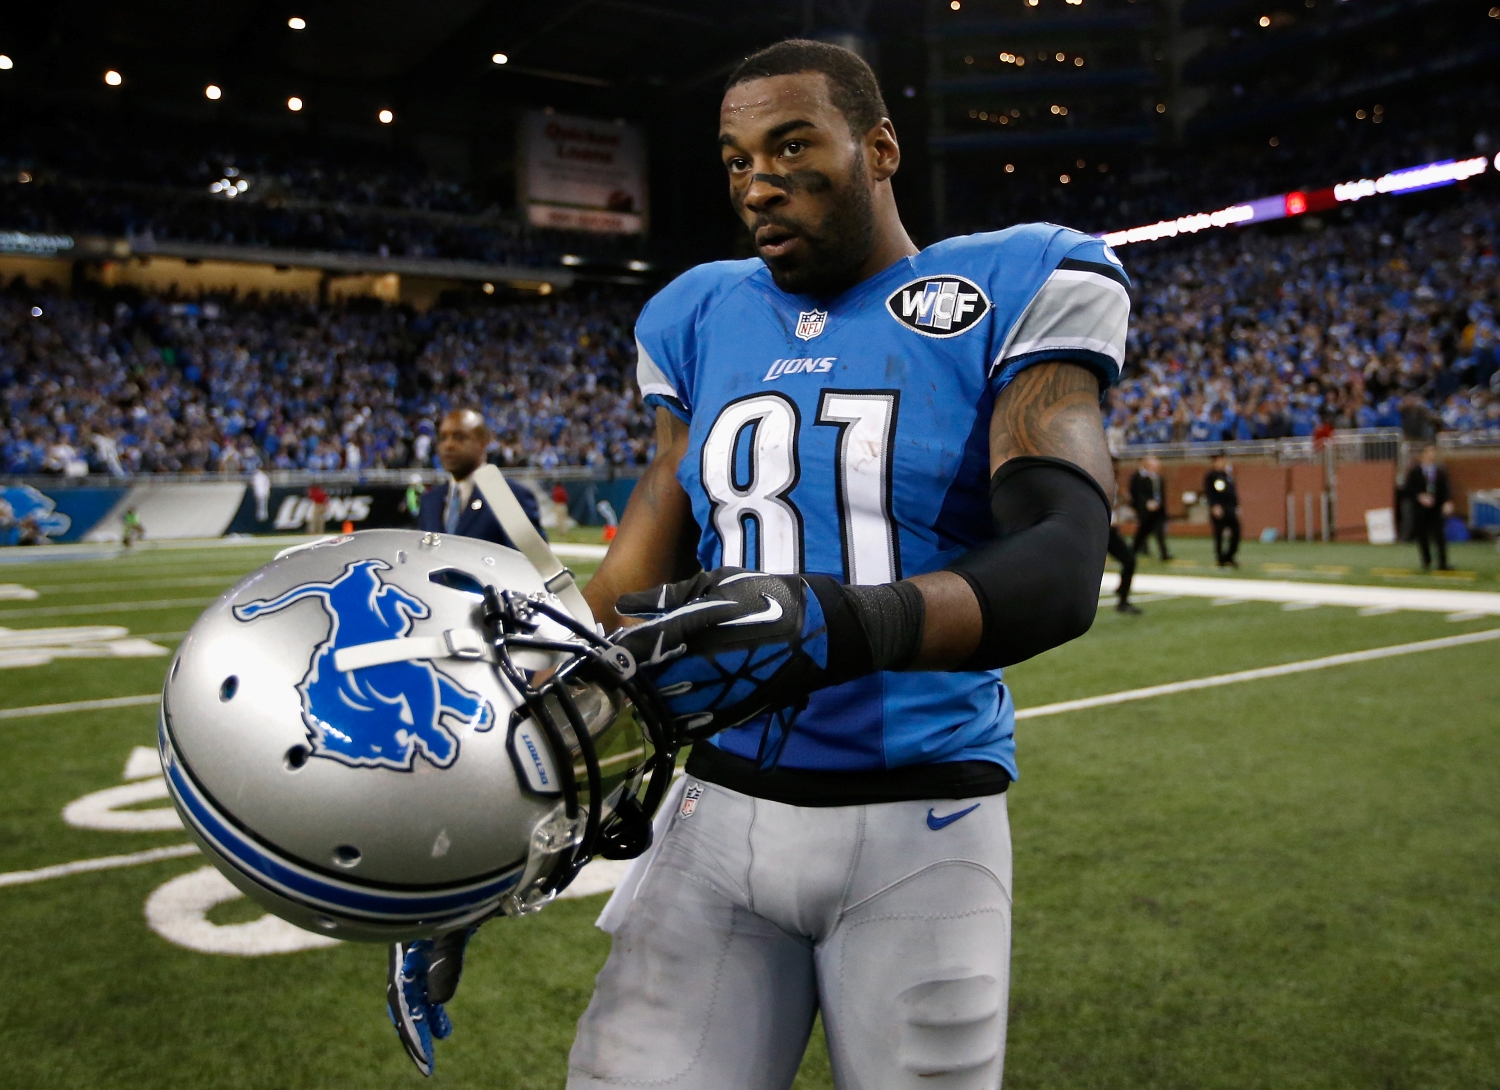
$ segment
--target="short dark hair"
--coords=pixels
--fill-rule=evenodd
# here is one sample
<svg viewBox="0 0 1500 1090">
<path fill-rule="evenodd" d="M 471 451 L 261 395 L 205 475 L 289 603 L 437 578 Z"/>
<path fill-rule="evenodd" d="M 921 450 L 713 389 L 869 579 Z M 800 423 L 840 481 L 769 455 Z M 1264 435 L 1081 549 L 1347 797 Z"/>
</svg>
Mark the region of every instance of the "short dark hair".
<svg viewBox="0 0 1500 1090">
<path fill-rule="evenodd" d="M 751 55 L 737 65 L 726 82 L 725 91 L 750 80 L 809 72 L 821 73 L 827 79 L 831 102 L 845 117 L 853 133 L 860 137 L 889 115 L 873 70 L 857 53 L 837 45 L 805 39 L 789 39 L 774 44 Z"/>
</svg>

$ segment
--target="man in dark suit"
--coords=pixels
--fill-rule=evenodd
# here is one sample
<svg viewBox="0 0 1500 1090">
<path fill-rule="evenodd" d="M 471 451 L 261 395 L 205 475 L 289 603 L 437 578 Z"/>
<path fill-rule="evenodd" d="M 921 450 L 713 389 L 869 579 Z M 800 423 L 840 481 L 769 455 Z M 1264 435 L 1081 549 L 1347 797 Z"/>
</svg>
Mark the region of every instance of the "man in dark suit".
<svg viewBox="0 0 1500 1090">
<path fill-rule="evenodd" d="M 1411 502 L 1414 535 L 1419 545 L 1423 572 L 1431 568 L 1430 543 L 1435 542 L 1439 569 L 1445 571 L 1452 570 L 1447 561 L 1444 525 L 1446 517 L 1452 513 L 1451 489 L 1446 469 L 1437 463 L 1435 445 L 1427 444 L 1422 448 L 1419 464 L 1410 468 L 1402 491 Z"/>
<path fill-rule="evenodd" d="M 485 462 L 490 433 L 481 414 L 471 409 L 456 409 L 446 415 L 439 426 L 438 457 L 449 476 L 449 481 L 430 487 L 420 498 L 417 529 L 482 539 L 513 548 L 512 542 L 474 485 L 473 475 Z M 535 498 L 529 489 L 507 482 L 527 516 L 545 539 Z"/>
<path fill-rule="evenodd" d="M 1130 502 L 1136 513 L 1137 527 L 1132 548 L 1137 555 L 1148 551 L 1148 538 L 1156 537 L 1162 561 L 1171 560 L 1166 543 L 1166 523 L 1167 517 L 1164 482 L 1161 476 L 1159 460 L 1153 456 L 1147 456 L 1138 470 L 1132 476 L 1129 483 Z"/>
<path fill-rule="evenodd" d="M 1237 489 L 1225 455 L 1221 452 L 1214 455 L 1211 469 L 1205 476 L 1203 488 L 1205 499 L 1209 506 L 1216 560 L 1219 567 L 1239 567 L 1236 556 L 1241 536 L 1241 528 L 1238 513 Z"/>
</svg>

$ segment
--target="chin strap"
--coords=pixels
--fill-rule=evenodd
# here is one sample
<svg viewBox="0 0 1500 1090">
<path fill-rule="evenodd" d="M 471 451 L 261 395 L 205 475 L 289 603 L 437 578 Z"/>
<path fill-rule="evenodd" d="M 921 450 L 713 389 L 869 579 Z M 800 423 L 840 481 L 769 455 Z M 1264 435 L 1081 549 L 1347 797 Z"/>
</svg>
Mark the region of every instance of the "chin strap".
<svg viewBox="0 0 1500 1090">
<path fill-rule="evenodd" d="M 404 637 L 341 648 L 334 653 L 334 666 L 337 671 L 346 672 L 367 667 L 405 661 L 450 658 L 493 661 L 494 653 L 486 645 L 477 632 L 471 629 L 450 629 L 437 636 Z"/>
<path fill-rule="evenodd" d="M 473 480 L 481 495 L 514 545 L 532 564 L 540 574 L 546 587 L 581 624 L 591 631 L 597 627 L 592 613 L 577 585 L 573 572 L 563 565 L 530 521 L 498 468 L 486 463 L 473 473 Z"/>
</svg>

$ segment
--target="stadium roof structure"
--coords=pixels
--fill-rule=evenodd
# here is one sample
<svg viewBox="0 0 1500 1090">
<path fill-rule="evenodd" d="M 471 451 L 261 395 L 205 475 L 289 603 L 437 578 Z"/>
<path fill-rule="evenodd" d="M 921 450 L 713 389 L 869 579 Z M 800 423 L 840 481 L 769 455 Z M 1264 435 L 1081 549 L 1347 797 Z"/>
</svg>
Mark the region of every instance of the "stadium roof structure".
<svg viewBox="0 0 1500 1090">
<path fill-rule="evenodd" d="M 60 0 L 9 12 L 3 48 L 17 66 L 11 77 L 37 92 L 75 96 L 104 89 L 99 76 L 108 69 L 122 73 L 121 89 L 143 96 L 173 98 L 205 108 L 203 90 L 210 82 L 223 90 L 214 107 L 283 114 L 288 95 L 301 96 L 309 109 L 368 125 L 375 123 L 374 101 L 388 102 L 402 121 L 425 104 L 454 120 L 504 100 L 642 118 L 667 100 L 707 88 L 717 95 L 719 79 L 745 54 L 779 38 L 824 30 L 862 31 L 875 12 L 875 0 L 776 0 L 754 5 L 706 4 L 689 0 L 566 0 L 548 5 L 525 5 L 497 0 L 285 0 L 276 4 L 195 4 L 157 0 L 123 5 L 95 0 Z M 888 0 L 881 9 L 921 10 L 916 0 Z"/>
</svg>

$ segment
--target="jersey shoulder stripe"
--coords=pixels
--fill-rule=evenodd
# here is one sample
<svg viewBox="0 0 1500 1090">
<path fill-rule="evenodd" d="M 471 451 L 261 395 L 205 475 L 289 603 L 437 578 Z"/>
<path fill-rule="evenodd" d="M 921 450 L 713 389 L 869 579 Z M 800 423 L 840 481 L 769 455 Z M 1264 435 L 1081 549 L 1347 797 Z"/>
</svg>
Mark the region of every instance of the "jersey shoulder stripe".
<svg viewBox="0 0 1500 1090">
<path fill-rule="evenodd" d="M 997 264 L 1011 272 L 1017 263 L 1035 269 L 1039 278 L 1018 317 L 1008 329 L 989 366 L 992 390 L 997 393 L 1025 368 L 1045 361 L 1066 360 L 1082 364 L 1095 371 L 1104 387 L 1116 382 L 1123 364 L 1130 307 L 1130 281 L 1118 259 L 1102 240 L 1053 225 L 1037 224 L 1017 229 L 1008 253 Z"/>
</svg>

